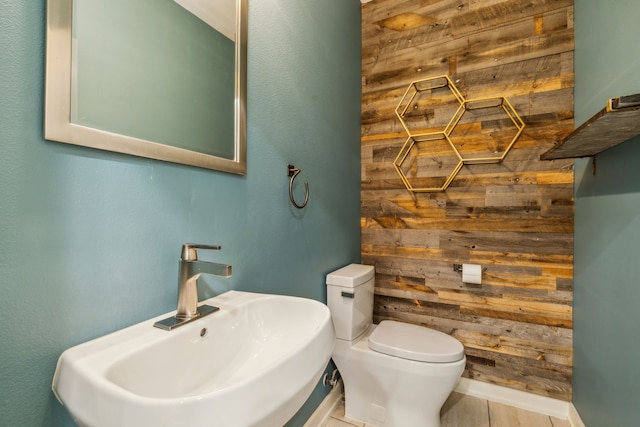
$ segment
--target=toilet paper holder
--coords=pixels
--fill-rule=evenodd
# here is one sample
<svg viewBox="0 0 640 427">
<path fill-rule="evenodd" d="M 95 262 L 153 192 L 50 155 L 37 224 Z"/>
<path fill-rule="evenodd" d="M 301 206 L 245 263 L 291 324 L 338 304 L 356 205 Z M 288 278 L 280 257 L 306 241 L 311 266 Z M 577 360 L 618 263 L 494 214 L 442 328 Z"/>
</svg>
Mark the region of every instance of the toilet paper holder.
<svg viewBox="0 0 640 427">
<path fill-rule="evenodd" d="M 462 264 L 453 263 L 453 271 L 455 272 L 462 273 Z M 487 269 L 483 267 L 482 270 L 483 273 L 487 271 Z"/>
<path fill-rule="evenodd" d="M 467 264 L 468 268 L 469 266 L 472 271 L 474 268 L 478 268 L 478 274 L 475 273 L 475 271 L 470 272 L 471 274 L 465 278 L 466 274 L 464 264 L 460 264 L 454 263 L 453 266 L 453 271 L 460 273 L 462 277 L 463 282 L 471 284 L 481 284 L 482 274 L 487 270 L 479 265 L 471 264 Z"/>
</svg>

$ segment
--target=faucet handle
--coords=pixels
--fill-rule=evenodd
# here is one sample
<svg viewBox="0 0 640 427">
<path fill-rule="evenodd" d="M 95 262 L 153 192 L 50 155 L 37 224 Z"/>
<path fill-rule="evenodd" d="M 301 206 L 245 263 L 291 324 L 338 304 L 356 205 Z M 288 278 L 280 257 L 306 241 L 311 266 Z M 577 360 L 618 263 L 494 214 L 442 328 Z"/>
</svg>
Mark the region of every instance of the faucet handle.
<svg viewBox="0 0 640 427">
<path fill-rule="evenodd" d="M 196 249 L 215 250 L 220 250 L 222 246 L 214 245 L 207 245 L 190 243 L 182 244 L 181 259 L 184 261 L 198 261 L 197 253 Z"/>
</svg>

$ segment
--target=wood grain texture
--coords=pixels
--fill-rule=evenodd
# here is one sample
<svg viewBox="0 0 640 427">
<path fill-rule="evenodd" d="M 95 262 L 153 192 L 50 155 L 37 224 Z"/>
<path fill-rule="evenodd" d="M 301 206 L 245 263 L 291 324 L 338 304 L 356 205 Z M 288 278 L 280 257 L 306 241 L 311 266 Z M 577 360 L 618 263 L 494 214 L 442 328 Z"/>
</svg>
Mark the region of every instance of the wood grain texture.
<svg viewBox="0 0 640 427">
<path fill-rule="evenodd" d="M 462 426 L 473 427 L 491 427 L 490 423 L 488 407 L 488 402 L 483 399 L 454 392 L 449 397 L 441 410 L 441 421 L 442 427 L 458 427 Z"/>
<path fill-rule="evenodd" d="M 444 404 L 441 410 L 441 427 L 571 427 L 570 421 L 545 415 L 506 405 L 488 401 L 484 399 L 468 395 L 453 392 Z M 345 417 L 344 401 L 341 401 L 329 418 L 321 427 L 370 427 L 372 425 Z"/>
<path fill-rule="evenodd" d="M 573 130 L 573 0 L 375 0 L 362 5 L 362 180 L 361 193 L 362 262 L 376 267 L 374 320 L 393 319 L 428 326 L 456 336 L 465 346 L 468 362 L 463 376 L 565 400 L 571 400 L 573 268 L 573 160 L 540 161 L 538 157 Z M 465 165 L 444 192 L 414 194 L 407 191 L 392 164 L 408 136 L 394 112 L 411 81 L 447 74 L 466 99 L 506 97 L 523 119 L 527 127 L 501 163 Z M 464 145 L 467 154 L 484 153 L 491 136 L 507 131 L 508 121 L 490 115 L 463 122 L 457 144 Z M 413 168 L 447 168 L 452 160 L 425 142 Z M 452 265 L 462 263 L 482 264 L 482 285 L 465 285 Z M 446 122 L 454 106 L 433 104 L 425 114 L 434 123 Z M 421 172 L 426 176 L 439 174 L 437 170 Z"/>
<path fill-rule="evenodd" d="M 547 160 L 593 156 L 612 147 L 628 140 L 640 134 L 640 106 L 617 110 L 604 109 L 600 111 L 575 130 L 557 145 L 541 155 L 541 159 Z"/>
<path fill-rule="evenodd" d="M 523 410 L 494 402 L 489 402 L 489 415 L 492 426 L 500 426 L 509 427 L 526 426 L 553 427 L 550 417 L 541 414 Z"/>
</svg>

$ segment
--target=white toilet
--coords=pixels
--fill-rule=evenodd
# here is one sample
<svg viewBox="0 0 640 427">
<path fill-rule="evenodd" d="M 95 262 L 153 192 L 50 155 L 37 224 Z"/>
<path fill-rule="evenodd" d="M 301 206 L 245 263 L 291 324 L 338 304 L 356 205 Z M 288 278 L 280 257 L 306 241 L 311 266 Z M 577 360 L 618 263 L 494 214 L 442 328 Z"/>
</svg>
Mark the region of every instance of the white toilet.
<svg viewBox="0 0 640 427">
<path fill-rule="evenodd" d="M 374 289 L 374 267 L 365 265 L 351 264 L 327 275 L 328 306 L 331 312 L 336 334 L 336 341 L 332 357 L 343 379 L 345 391 L 345 413 L 347 417 L 381 427 L 440 427 L 440 410 L 457 383 L 464 369 L 466 361 L 463 344 L 451 336 L 425 327 L 395 321 L 385 320 L 376 325 L 372 324 Z"/>
</svg>

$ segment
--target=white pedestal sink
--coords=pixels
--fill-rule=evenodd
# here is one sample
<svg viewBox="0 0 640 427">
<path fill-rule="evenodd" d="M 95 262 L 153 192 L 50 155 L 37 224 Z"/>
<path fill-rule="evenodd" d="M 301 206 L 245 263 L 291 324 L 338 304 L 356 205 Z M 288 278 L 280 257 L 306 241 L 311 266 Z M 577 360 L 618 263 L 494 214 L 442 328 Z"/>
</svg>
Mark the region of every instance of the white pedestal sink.
<svg viewBox="0 0 640 427">
<path fill-rule="evenodd" d="M 169 313 L 66 350 L 59 359 L 52 385 L 54 393 L 80 426 L 102 427 L 151 426 L 171 426 L 280 427 L 294 415 L 312 392 L 329 360 L 334 344 L 334 332 L 329 310 L 324 304 L 310 299 L 234 291 L 230 291 L 202 303 L 218 307 L 219 311 L 171 331 L 166 331 L 153 327 L 154 322 L 167 317 Z"/>
</svg>

